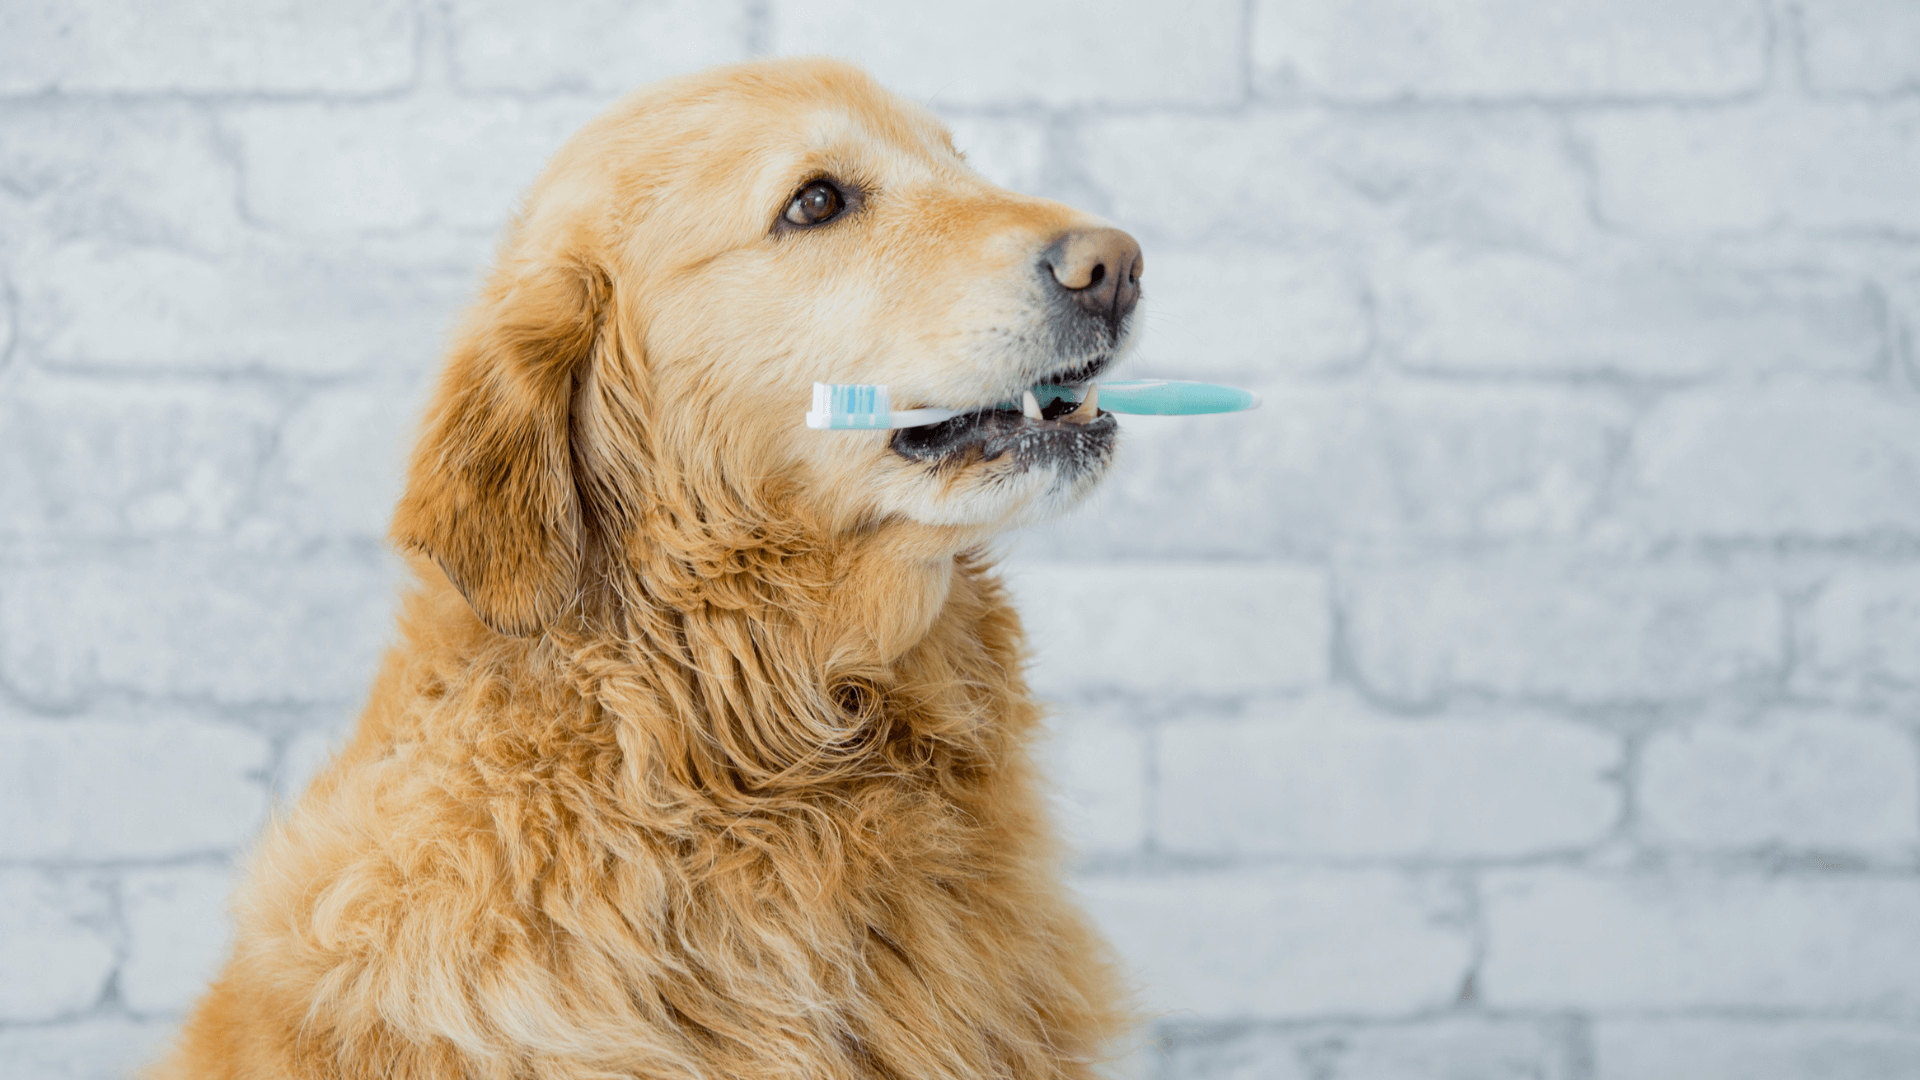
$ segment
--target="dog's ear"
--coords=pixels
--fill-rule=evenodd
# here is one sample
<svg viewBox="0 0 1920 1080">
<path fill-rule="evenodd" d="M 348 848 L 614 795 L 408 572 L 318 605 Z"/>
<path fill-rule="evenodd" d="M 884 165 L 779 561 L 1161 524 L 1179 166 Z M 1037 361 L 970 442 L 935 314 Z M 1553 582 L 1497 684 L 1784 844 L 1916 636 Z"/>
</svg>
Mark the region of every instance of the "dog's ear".
<svg viewBox="0 0 1920 1080">
<path fill-rule="evenodd" d="M 505 634 L 533 634 L 570 604 L 578 592 L 582 525 L 569 418 L 574 384 L 591 360 L 612 289 L 605 272 L 568 259 L 504 260 L 457 334 L 432 407 L 426 416 L 391 532 L 397 544 L 432 556 L 486 624 Z"/>
</svg>

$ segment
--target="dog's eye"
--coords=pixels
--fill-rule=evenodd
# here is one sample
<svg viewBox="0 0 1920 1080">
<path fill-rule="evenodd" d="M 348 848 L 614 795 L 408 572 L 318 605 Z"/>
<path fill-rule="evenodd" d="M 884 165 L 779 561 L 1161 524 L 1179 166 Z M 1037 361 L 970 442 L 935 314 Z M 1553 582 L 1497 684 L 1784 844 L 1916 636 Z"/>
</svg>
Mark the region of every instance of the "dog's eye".
<svg viewBox="0 0 1920 1080">
<path fill-rule="evenodd" d="M 844 207 L 845 203 L 840 191 L 833 185 L 824 181 L 815 181 L 802 189 L 789 205 L 784 214 L 785 221 L 795 225 L 808 226 L 820 224 L 838 215 Z"/>
</svg>

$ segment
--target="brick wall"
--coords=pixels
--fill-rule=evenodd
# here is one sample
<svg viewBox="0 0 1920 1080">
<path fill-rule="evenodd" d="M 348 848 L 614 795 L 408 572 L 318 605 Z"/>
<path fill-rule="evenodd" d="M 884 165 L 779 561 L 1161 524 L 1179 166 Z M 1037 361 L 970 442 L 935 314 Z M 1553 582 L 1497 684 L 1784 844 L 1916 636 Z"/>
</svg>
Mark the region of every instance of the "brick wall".
<svg viewBox="0 0 1920 1080">
<path fill-rule="evenodd" d="M 494 232 L 545 153 L 622 89 L 669 72 L 763 53 L 838 51 L 940 110 L 990 177 L 1104 212 L 1145 242 L 1149 314 L 1136 373 L 1230 381 L 1262 390 L 1267 408 L 1234 418 L 1130 421 L 1126 467 L 1086 511 L 1013 544 L 1011 568 L 1040 647 L 1036 680 L 1061 705 L 1052 752 L 1085 896 L 1134 966 L 1159 1025 L 1129 1071 L 1164 1078 L 1882 1079 L 1920 1075 L 1920 6 L 1904 0 L 1220 0 L 1080 6 L 1025 2 L 333 0 L 328 3 L 93 1 L 0 6 L 0 1078 L 105 1077 L 161 1041 L 223 950 L 222 901 L 237 853 L 351 719 L 387 630 L 394 571 L 380 543 L 405 430 L 443 331 L 485 264 Z"/>
</svg>

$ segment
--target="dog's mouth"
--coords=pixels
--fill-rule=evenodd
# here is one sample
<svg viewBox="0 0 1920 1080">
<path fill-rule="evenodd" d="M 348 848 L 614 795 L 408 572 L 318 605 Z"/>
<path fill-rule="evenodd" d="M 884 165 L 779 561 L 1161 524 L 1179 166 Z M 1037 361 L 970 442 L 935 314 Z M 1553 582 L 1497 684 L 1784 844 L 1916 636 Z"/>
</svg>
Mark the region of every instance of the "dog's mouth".
<svg viewBox="0 0 1920 1080">
<path fill-rule="evenodd" d="M 1096 376 L 1109 364 L 1110 357 L 1102 356 L 1079 366 L 1051 373 L 1024 391 L 1019 399 L 968 412 L 939 423 L 895 430 L 889 445 L 896 454 L 913 461 L 943 464 L 968 461 L 993 461 L 1012 453 L 1021 464 L 1089 463 L 1108 454 L 1119 426 L 1111 413 L 1098 409 Z"/>
</svg>

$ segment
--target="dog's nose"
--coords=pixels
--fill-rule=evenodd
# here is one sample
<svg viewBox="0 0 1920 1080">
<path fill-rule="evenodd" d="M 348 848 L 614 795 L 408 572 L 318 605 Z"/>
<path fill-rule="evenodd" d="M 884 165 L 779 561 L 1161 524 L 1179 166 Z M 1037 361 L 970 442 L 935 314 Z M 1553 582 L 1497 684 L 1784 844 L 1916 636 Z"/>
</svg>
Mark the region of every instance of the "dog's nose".
<svg viewBox="0 0 1920 1080">
<path fill-rule="evenodd" d="M 1055 238 L 1045 251 L 1043 260 L 1056 282 L 1087 311 L 1116 325 L 1135 305 L 1139 296 L 1139 281 L 1144 267 L 1139 243 L 1125 231 L 1109 227 L 1071 229 Z"/>
</svg>

